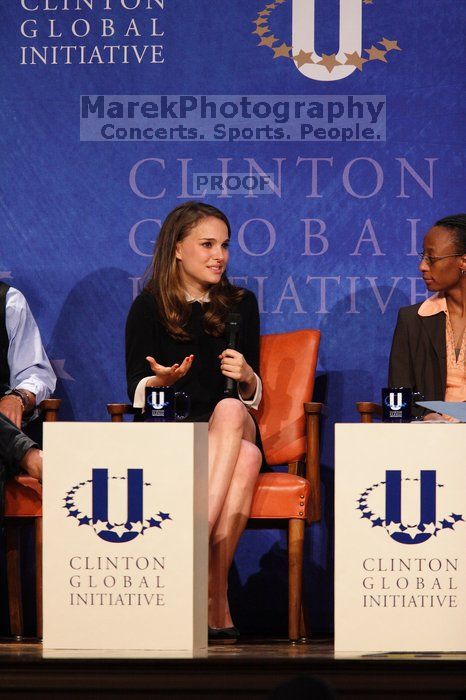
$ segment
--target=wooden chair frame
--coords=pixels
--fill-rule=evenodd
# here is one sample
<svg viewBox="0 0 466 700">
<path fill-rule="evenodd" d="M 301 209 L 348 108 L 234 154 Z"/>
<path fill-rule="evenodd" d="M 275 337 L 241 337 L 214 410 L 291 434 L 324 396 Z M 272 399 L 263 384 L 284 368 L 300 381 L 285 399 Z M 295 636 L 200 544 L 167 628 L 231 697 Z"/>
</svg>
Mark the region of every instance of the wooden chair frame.
<svg viewBox="0 0 466 700">
<path fill-rule="evenodd" d="M 24 636 L 23 594 L 22 589 L 21 566 L 21 539 L 23 527 L 34 523 L 36 610 L 36 619 L 37 637 L 42 638 L 42 519 L 41 486 L 38 481 L 26 476 L 16 476 L 11 481 L 15 483 L 13 488 L 26 488 L 30 485 L 34 487 L 31 491 L 29 511 L 20 516 L 7 516 L 7 494 L 6 492 L 4 524 L 5 528 L 6 564 L 10 629 L 11 635 L 20 642 Z M 42 401 L 39 408 L 47 422 L 55 422 L 60 404 L 60 399 L 49 399 Z"/>
<path fill-rule="evenodd" d="M 356 407 L 360 415 L 360 421 L 363 423 L 372 423 L 375 417 L 381 418 L 382 414 L 382 407 L 380 404 L 372 402 L 357 402 Z"/>
<path fill-rule="evenodd" d="M 287 522 L 288 547 L 288 637 L 292 643 L 300 642 L 305 643 L 311 635 L 309 616 L 305 614 L 303 602 L 303 566 L 305 533 L 306 525 L 320 520 L 321 516 L 320 481 L 320 418 L 323 412 L 323 404 L 318 402 L 305 402 L 303 407 L 306 419 L 306 454 L 304 460 L 295 461 L 288 463 L 288 474 L 302 479 L 303 491 L 303 499 L 298 502 L 302 509 L 296 514 L 300 517 L 278 518 L 272 517 L 263 521 L 263 527 L 280 527 L 281 523 Z M 252 516 L 249 521 L 255 527 L 255 523 L 262 522 Z M 260 487 L 260 475 L 256 489 Z M 308 498 L 304 496 L 308 492 Z"/>
</svg>

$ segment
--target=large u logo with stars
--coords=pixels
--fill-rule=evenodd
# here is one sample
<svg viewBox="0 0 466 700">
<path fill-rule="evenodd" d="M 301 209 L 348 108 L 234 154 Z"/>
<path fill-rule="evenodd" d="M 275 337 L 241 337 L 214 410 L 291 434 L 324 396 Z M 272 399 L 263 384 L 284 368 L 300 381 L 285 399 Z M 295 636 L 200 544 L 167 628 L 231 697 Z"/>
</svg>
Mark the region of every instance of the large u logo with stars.
<svg viewBox="0 0 466 700">
<path fill-rule="evenodd" d="M 159 510 L 157 514 L 152 516 L 150 503 L 155 499 L 151 483 L 144 481 L 143 469 L 127 469 L 127 476 L 109 476 L 109 470 L 105 468 L 93 468 L 92 473 L 92 478 L 79 483 L 71 488 L 66 494 L 64 508 L 68 511 L 67 515 L 76 519 L 79 525 L 89 525 L 100 538 L 107 542 L 114 543 L 124 543 L 133 540 L 138 536 L 144 534 L 147 530 L 155 527 L 161 529 L 164 520 L 171 520 L 170 514 Z M 114 521 L 110 520 L 109 513 L 114 505 L 113 510 L 125 514 Z M 145 513 L 144 492 L 149 493 L 149 513 Z M 121 500 L 126 497 L 126 510 L 123 503 L 110 503 L 110 498 L 113 491 L 113 499 Z"/>
<path fill-rule="evenodd" d="M 304 63 L 297 67 L 300 72 L 308 78 L 320 81 L 335 81 L 345 78 L 353 73 L 356 69 L 356 65 L 344 65 L 347 55 L 361 55 L 362 43 L 362 0 L 340 0 L 339 21 L 339 47 L 335 57 L 335 64 L 330 72 L 324 63 L 319 65 L 317 60 L 313 63 Z M 292 44 L 295 53 L 299 55 L 299 51 L 312 54 L 321 61 L 323 57 L 315 55 L 315 0 L 293 0 L 292 37 Z"/>
<path fill-rule="evenodd" d="M 127 474 L 127 516 L 126 523 L 128 526 L 132 523 L 142 522 L 143 518 L 143 474 L 142 469 L 128 469 Z M 109 522 L 108 511 L 108 469 L 93 469 L 92 488 L 92 518 L 94 522 Z M 123 542 L 129 541 L 135 538 L 140 533 L 132 531 L 129 531 L 119 536 L 118 541 Z M 99 536 L 106 541 L 115 541 L 116 533 L 109 530 L 98 532 Z"/>
<path fill-rule="evenodd" d="M 291 43 L 286 43 L 284 34 L 280 32 L 280 25 L 284 23 L 285 18 L 282 11 L 282 6 L 286 8 L 287 0 L 274 0 L 263 7 L 252 22 L 256 26 L 252 33 L 260 38 L 257 46 L 264 47 L 272 52 L 274 60 L 292 60 L 300 73 L 307 78 L 319 81 L 336 81 L 348 77 L 357 69 L 360 73 L 366 63 L 375 61 L 387 63 L 387 54 L 392 51 L 402 51 L 396 39 L 383 38 L 363 48 L 363 6 L 372 6 L 375 0 L 339 0 L 339 43 L 337 52 L 329 54 L 315 52 L 316 40 L 319 30 L 316 26 L 315 0 L 291 0 L 292 10 L 292 32 Z"/>
<path fill-rule="evenodd" d="M 465 520 L 461 514 L 454 512 L 438 516 L 437 498 L 439 491 L 445 489 L 444 484 L 437 483 L 436 471 L 427 469 L 420 471 L 419 477 L 402 477 L 402 470 L 394 469 L 385 471 L 385 480 L 368 486 L 359 496 L 356 508 L 361 514 L 361 519 L 367 520 L 373 528 L 384 528 L 393 540 L 401 544 L 413 545 L 422 543 L 444 530 L 455 530 L 455 525 Z M 419 507 L 406 509 L 406 500 L 411 503 L 419 503 Z M 410 499 L 405 498 L 410 491 Z M 407 516 L 405 510 L 410 511 Z"/>
</svg>

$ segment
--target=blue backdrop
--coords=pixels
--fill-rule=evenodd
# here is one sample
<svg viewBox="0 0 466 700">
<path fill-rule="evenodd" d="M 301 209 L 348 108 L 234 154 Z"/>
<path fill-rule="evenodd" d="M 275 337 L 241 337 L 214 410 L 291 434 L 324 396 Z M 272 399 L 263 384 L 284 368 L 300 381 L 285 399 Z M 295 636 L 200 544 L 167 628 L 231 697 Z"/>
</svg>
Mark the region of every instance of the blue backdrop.
<svg viewBox="0 0 466 700">
<path fill-rule="evenodd" d="M 57 396 L 63 399 L 62 419 L 106 420 L 105 403 L 125 399 L 123 324 L 147 263 L 162 219 L 176 204 L 193 197 L 196 174 L 267 174 L 272 178 L 272 191 L 213 191 L 203 199 L 223 209 L 232 221 L 233 238 L 230 274 L 259 296 L 263 333 L 308 327 L 322 329 L 317 398 L 326 401 L 330 411 L 323 427 L 323 522 L 313 528 L 306 547 L 307 594 L 318 629 L 331 626 L 333 422 L 356 420 L 354 401 L 377 399 L 385 381 L 388 352 L 397 309 L 426 297 L 415 257 L 425 231 L 439 217 L 465 209 L 462 159 L 464 128 L 460 120 L 462 48 L 457 33 L 466 11 L 456 0 L 361 0 L 343 0 L 354 25 L 341 18 L 351 38 L 339 47 L 339 0 L 245 0 L 234 2 L 199 0 L 9 0 L 0 10 L 5 41 L 1 121 L 3 155 L 0 277 L 26 293 L 59 377 Z M 233 574 L 234 606 L 242 628 L 283 630 L 286 616 L 286 565 L 281 534 L 251 532 L 242 539 Z M 198 96 L 198 109 L 179 114 L 179 95 Z M 200 99 L 215 94 L 216 118 L 202 113 Z M 100 114 L 95 99 L 100 95 L 123 106 Z M 128 101 L 151 102 L 142 114 L 128 114 Z M 245 112 L 257 105 L 252 117 L 232 115 L 242 99 Z M 231 142 L 215 124 L 239 130 Z M 153 128 L 138 140 L 130 139 L 131 129 Z M 174 96 L 175 106 L 162 108 L 162 95 Z M 311 112 L 295 113 L 300 99 Z M 315 6 L 315 33 L 308 13 Z M 273 609 L 279 609 L 278 622 L 270 622 Z"/>
</svg>

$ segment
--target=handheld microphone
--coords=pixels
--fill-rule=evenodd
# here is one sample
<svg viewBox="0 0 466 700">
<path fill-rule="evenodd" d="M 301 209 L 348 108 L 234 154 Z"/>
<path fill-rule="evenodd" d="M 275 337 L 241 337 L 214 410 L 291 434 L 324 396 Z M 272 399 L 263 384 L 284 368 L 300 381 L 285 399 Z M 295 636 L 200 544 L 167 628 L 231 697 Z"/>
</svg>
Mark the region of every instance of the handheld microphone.
<svg viewBox="0 0 466 700">
<path fill-rule="evenodd" d="M 229 335 L 227 348 L 236 350 L 238 345 L 241 322 L 241 315 L 237 313 L 229 313 L 227 320 L 228 333 Z M 225 382 L 224 395 L 230 397 L 235 395 L 235 380 L 229 377 L 227 377 Z"/>
</svg>

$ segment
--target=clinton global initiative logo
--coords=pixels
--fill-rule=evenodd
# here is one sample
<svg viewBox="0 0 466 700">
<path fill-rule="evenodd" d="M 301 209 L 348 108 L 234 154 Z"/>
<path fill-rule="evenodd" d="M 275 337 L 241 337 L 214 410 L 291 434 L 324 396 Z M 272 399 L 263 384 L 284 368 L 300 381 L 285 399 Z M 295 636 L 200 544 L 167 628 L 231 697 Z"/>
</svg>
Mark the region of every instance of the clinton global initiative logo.
<svg viewBox="0 0 466 700">
<path fill-rule="evenodd" d="M 402 470 L 386 470 L 386 480 L 367 487 L 360 495 L 356 508 L 372 527 L 385 529 L 391 538 L 402 544 L 419 544 L 445 530 L 454 530 L 456 525 L 464 521 L 463 515 L 451 511 L 451 496 L 442 484 L 436 483 L 436 470 L 420 470 L 420 478 L 402 477 Z"/>
<path fill-rule="evenodd" d="M 347 77 L 357 70 L 362 71 L 364 64 L 373 61 L 387 63 L 387 54 L 393 51 L 401 51 L 397 40 L 384 37 L 374 42 L 370 41 L 368 48 L 363 48 L 363 6 L 375 5 L 375 0 L 339 0 L 339 47 L 336 53 L 318 55 L 315 51 L 316 38 L 315 15 L 315 0 L 288 0 L 292 7 L 292 36 L 291 43 L 286 42 L 280 30 L 280 20 L 284 19 L 282 6 L 286 4 L 287 0 L 276 0 L 265 5 L 253 21 L 256 29 L 251 33 L 259 38 L 257 46 L 264 47 L 274 53 L 272 58 L 292 60 L 301 74 L 310 79 L 321 81 L 336 81 Z M 366 7 L 364 11 L 373 11 L 374 7 Z"/>
<path fill-rule="evenodd" d="M 400 411 L 407 406 L 407 401 L 403 402 L 403 395 L 401 391 L 396 393 L 392 391 L 388 395 L 385 399 L 384 403 L 385 403 L 386 407 L 390 409 L 390 411 Z"/>
<path fill-rule="evenodd" d="M 92 479 L 81 482 L 71 488 L 66 495 L 64 508 L 68 511 L 67 517 L 75 518 L 80 526 L 85 525 L 90 526 L 101 539 L 113 543 L 121 543 L 128 542 L 152 528 L 161 529 L 165 520 L 171 520 L 170 514 L 159 510 L 156 514 L 146 510 L 145 502 L 153 503 L 154 489 L 151 483 L 143 482 L 143 469 L 127 469 L 127 476 L 109 476 L 107 469 L 97 468 L 92 470 Z M 109 519 L 109 509 L 113 517 Z M 149 496 L 144 500 L 144 495 Z"/>
</svg>

